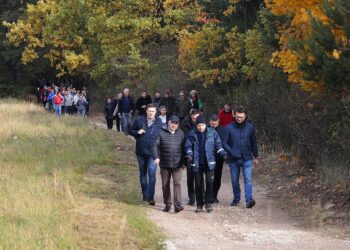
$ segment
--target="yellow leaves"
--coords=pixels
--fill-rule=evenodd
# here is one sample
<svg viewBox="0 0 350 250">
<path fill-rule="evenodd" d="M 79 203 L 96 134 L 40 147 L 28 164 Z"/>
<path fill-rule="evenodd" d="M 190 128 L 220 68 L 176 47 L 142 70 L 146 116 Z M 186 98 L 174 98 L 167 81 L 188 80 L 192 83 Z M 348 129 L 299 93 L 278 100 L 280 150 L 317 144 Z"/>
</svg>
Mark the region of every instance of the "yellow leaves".
<svg viewBox="0 0 350 250">
<path fill-rule="evenodd" d="M 332 55 L 334 59 L 339 60 L 341 53 L 342 52 L 336 49 L 334 49 Z"/>
<path fill-rule="evenodd" d="M 38 54 L 36 53 L 34 49 L 30 48 L 26 48 L 22 53 L 22 59 L 21 59 L 23 64 L 26 64 L 33 61 L 38 58 Z"/>
<path fill-rule="evenodd" d="M 71 51 L 66 51 L 63 53 L 63 57 L 65 61 L 65 65 L 71 72 L 81 67 L 89 66 L 91 63 L 90 59 L 88 55 L 80 54 L 76 54 L 75 52 Z"/>
</svg>

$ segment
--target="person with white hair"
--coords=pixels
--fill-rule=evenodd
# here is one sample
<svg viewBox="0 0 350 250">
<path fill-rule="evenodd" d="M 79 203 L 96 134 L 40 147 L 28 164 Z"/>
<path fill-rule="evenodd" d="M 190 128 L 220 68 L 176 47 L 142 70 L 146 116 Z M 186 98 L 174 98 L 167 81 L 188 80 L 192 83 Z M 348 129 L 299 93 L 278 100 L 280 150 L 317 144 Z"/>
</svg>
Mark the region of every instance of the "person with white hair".
<svg viewBox="0 0 350 250">
<path fill-rule="evenodd" d="M 129 126 L 130 128 L 132 122 L 132 118 L 135 107 L 134 103 L 132 99 L 129 95 L 129 89 L 127 88 L 125 88 L 123 92 L 123 96 L 122 97 L 119 101 L 118 108 L 118 114 L 120 118 L 121 116 L 121 122 L 122 130 L 127 136 L 129 133 Z"/>
<path fill-rule="evenodd" d="M 189 102 L 190 100 L 191 107 L 192 109 L 196 109 L 200 111 L 201 112 L 203 112 L 203 104 L 201 100 L 198 96 L 198 92 L 195 90 L 191 90 L 190 93 Z"/>
</svg>

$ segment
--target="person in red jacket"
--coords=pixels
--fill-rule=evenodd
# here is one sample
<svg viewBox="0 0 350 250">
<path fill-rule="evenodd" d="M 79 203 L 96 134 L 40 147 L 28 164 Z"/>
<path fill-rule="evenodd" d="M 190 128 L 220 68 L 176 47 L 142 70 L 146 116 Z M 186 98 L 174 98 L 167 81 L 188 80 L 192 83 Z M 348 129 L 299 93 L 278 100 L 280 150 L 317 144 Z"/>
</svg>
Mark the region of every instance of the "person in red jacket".
<svg viewBox="0 0 350 250">
<path fill-rule="evenodd" d="M 229 124 L 235 121 L 234 120 L 234 119 L 232 111 L 232 105 L 228 103 L 227 102 L 224 106 L 224 109 L 221 109 L 218 114 L 218 116 L 220 120 L 220 125 L 224 127 L 225 127 Z"/>
<path fill-rule="evenodd" d="M 62 105 L 64 101 L 64 97 L 62 95 L 60 91 L 57 91 L 56 95 L 54 96 L 53 101 L 55 104 L 55 113 L 57 116 L 61 116 L 62 109 Z"/>
</svg>

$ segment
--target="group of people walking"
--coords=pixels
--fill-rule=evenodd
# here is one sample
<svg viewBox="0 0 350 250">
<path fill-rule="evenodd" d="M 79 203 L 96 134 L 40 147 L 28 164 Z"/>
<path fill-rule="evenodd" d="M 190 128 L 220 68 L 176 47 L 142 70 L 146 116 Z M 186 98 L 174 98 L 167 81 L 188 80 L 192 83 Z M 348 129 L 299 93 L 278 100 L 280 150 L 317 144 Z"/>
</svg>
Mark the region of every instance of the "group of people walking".
<svg viewBox="0 0 350 250">
<path fill-rule="evenodd" d="M 221 184 L 222 170 L 225 161 L 229 164 L 233 194 L 231 206 L 238 206 L 241 200 L 241 192 L 239 180 L 241 170 L 244 177 L 245 203 L 247 208 L 252 208 L 255 204 L 252 193 L 252 165 L 258 165 L 258 151 L 254 126 L 251 121 L 247 120 L 247 113 L 244 107 L 240 106 L 233 110 L 231 104 L 225 104 L 223 109 L 217 114 L 210 115 L 207 123 L 202 104 L 195 90 L 191 91 L 188 99 L 182 90 L 176 99 L 170 91 L 165 91 L 163 98 L 158 92 L 153 100 L 144 91 L 134 107 L 133 99 L 129 96 L 129 90 L 125 89 L 122 96 L 113 102 L 111 98 L 107 98 L 105 105 L 105 112 L 107 121 L 118 116 L 122 122 L 122 131 L 136 138 L 136 154 L 139 167 L 141 188 L 144 202 L 145 200 L 151 205 L 156 205 L 154 200 L 157 166 L 159 166 L 162 183 L 163 197 L 165 206 L 163 212 L 169 212 L 174 204 L 174 212 L 179 212 L 183 210 L 181 189 L 182 169 L 186 167 L 187 177 L 188 205 L 196 205 L 196 213 L 202 212 L 204 208 L 208 212 L 213 211 L 212 203 L 219 203 L 218 196 Z M 173 189 L 174 194 L 172 200 L 170 182 L 173 178 Z M 139 113 L 131 125 L 131 121 L 134 111 Z"/>
<path fill-rule="evenodd" d="M 54 84 L 50 86 L 42 86 L 38 87 L 37 92 L 37 99 L 38 103 L 42 104 L 46 110 L 50 112 L 54 112 L 57 116 L 61 116 L 63 114 L 71 115 L 76 114 L 83 117 L 87 116 L 89 112 L 90 102 L 90 98 L 85 88 L 81 90 L 77 90 L 73 86 L 56 85 Z"/>
</svg>

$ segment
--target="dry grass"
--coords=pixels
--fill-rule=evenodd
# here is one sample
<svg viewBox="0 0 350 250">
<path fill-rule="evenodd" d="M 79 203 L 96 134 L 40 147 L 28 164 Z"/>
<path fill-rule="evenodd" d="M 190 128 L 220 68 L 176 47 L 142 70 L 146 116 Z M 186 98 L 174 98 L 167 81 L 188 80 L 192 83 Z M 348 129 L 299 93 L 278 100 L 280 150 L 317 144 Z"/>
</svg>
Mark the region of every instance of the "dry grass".
<svg viewBox="0 0 350 250">
<path fill-rule="evenodd" d="M 144 209 L 139 206 L 137 193 L 138 189 L 136 171 L 128 171 L 128 168 L 136 168 L 130 160 L 130 152 L 116 154 L 110 137 L 115 136 L 114 140 L 122 140 L 109 132 L 96 129 L 89 125 L 82 119 L 75 117 L 56 117 L 43 111 L 41 107 L 35 105 L 14 100 L 0 101 L 0 209 L 0 249 L 151 249 L 158 248 L 161 237 L 153 224 L 146 220 Z M 108 169 L 109 174 L 103 176 L 90 172 L 86 173 L 91 166 L 95 169 Z M 127 160 L 127 164 L 123 165 L 123 171 L 116 171 L 120 167 L 117 163 L 118 158 Z M 108 177 L 113 171 L 121 181 L 120 185 L 115 179 Z M 89 179 L 101 178 L 93 183 Z M 124 191 L 125 185 L 132 188 Z M 121 196 L 116 196 L 117 189 Z"/>
</svg>

